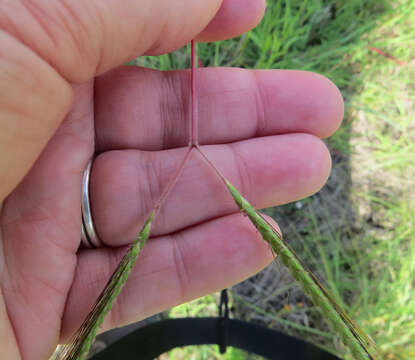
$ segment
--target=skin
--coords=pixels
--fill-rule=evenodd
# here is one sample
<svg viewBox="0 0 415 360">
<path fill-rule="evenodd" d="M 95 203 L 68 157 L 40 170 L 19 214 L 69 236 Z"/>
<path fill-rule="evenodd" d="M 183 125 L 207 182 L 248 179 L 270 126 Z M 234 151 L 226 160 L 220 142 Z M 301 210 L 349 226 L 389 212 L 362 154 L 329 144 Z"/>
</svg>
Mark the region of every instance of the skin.
<svg viewBox="0 0 415 360">
<path fill-rule="evenodd" d="M 184 153 L 187 142 L 189 87 L 189 72 L 162 72 L 121 66 L 125 61 L 144 54 L 161 54 L 177 49 L 195 37 L 202 42 L 225 39 L 247 31 L 260 21 L 265 7 L 263 0 L 186 0 L 175 2 L 165 0 L 51 1 L 43 0 L 0 0 L 0 154 L 0 236 L 0 348 L 5 359 L 45 360 L 52 353 L 57 343 L 67 340 L 79 325 L 163 189 Z M 206 69 L 198 70 L 200 142 L 221 171 L 258 208 L 289 202 L 311 195 L 325 183 L 330 170 L 330 155 L 320 138 L 331 135 L 340 124 L 343 113 L 342 97 L 336 87 L 325 78 L 312 73 L 289 71 L 252 71 L 237 69 Z M 105 328 L 128 324 L 175 305 L 234 284 L 261 270 L 273 259 L 268 248 L 246 218 L 240 215 L 225 189 L 201 158 L 193 155 L 155 223 L 152 235 L 127 284 L 106 321 Z M 92 206 L 97 230 L 107 247 L 91 250 L 80 250 L 80 208 L 82 173 L 94 151 L 98 153 L 91 175 Z"/>
</svg>

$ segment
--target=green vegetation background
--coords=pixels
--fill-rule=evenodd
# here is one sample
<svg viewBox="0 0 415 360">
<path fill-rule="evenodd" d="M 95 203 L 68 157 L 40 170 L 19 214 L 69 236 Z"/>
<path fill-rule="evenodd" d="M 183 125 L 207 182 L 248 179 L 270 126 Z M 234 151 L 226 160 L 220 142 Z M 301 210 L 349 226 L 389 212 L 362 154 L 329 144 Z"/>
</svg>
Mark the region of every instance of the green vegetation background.
<svg viewBox="0 0 415 360">
<path fill-rule="evenodd" d="M 340 88 L 345 99 L 346 115 L 341 129 L 327 141 L 333 158 L 333 172 L 328 184 L 322 191 L 309 199 L 266 211 L 279 221 L 286 238 L 293 243 L 299 254 L 325 282 L 330 290 L 346 307 L 354 318 L 374 339 L 384 353 L 384 359 L 415 359 L 415 198 L 414 184 L 415 167 L 415 0 L 274 0 L 268 2 L 265 18 L 256 29 L 236 39 L 199 45 L 199 54 L 204 66 L 230 66 L 250 68 L 299 69 L 317 72 L 328 77 Z M 330 331 L 323 316 L 307 300 L 291 294 L 299 292 L 297 285 L 289 281 L 279 285 L 271 295 L 265 288 L 262 301 L 251 302 L 249 287 L 266 275 L 259 275 L 232 290 L 235 316 L 262 323 L 315 343 L 333 352 L 350 358 L 337 337 Z M 163 355 L 163 359 L 245 359 L 255 358 L 233 348 L 222 357 L 215 346 L 179 349 Z M 136 65 L 166 70 L 189 67 L 188 50 L 183 50 L 172 54 L 136 59 Z M 170 310 L 171 317 L 215 315 L 217 298 L 212 295 Z M 278 296 L 278 301 L 264 301 L 273 297 Z"/>
</svg>

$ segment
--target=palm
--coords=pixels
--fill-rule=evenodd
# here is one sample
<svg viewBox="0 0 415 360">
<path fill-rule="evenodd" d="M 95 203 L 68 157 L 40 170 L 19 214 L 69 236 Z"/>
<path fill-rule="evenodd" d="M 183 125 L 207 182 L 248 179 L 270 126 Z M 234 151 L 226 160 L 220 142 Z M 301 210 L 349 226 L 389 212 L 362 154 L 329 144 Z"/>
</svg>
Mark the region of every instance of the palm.
<svg viewBox="0 0 415 360">
<path fill-rule="evenodd" d="M 1 217 L 3 244 L 1 282 L 9 315 L 23 354 L 31 354 L 30 358 L 47 358 L 59 339 L 66 339 L 81 322 L 119 260 L 127 244 L 137 235 L 140 225 L 157 199 L 184 153 L 188 126 L 188 72 L 163 73 L 135 68 L 120 68 L 96 80 L 94 92 L 93 83 L 75 87 L 76 99 L 72 109 L 26 178 L 4 202 Z M 265 73 L 226 69 L 202 69 L 199 83 L 200 139 L 210 157 L 232 182 L 259 208 L 295 200 L 313 193 L 325 182 L 329 169 L 329 160 L 324 145 L 308 133 L 318 136 L 328 135 L 338 126 L 342 112 L 341 101 L 332 85 L 313 74 L 279 72 Z M 193 157 L 155 223 L 150 240 L 108 320 L 107 327 L 137 320 L 176 304 L 230 285 L 261 269 L 271 258 L 267 247 L 246 220 L 238 214 L 220 183 L 199 158 Z M 94 218 L 99 235 L 107 246 L 100 249 L 78 251 L 80 240 L 80 206 L 82 173 L 94 151 L 95 138 L 95 149 L 99 154 L 94 163 L 91 183 Z M 324 101 L 306 95 L 310 92 L 319 91 Z M 41 334 L 42 342 L 32 335 Z"/>
</svg>

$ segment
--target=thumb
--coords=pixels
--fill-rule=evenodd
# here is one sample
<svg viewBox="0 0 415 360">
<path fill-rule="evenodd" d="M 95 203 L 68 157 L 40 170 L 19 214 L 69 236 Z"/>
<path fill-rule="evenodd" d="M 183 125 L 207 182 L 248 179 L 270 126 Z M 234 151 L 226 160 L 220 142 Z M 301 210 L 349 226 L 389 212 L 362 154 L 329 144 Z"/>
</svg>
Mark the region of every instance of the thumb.
<svg viewBox="0 0 415 360">
<path fill-rule="evenodd" d="M 84 82 L 136 56 L 147 54 L 157 54 L 170 51 L 182 46 L 205 28 L 221 6 L 222 0 L 182 0 L 178 1 L 166 0 L 70 0 L 51 1 L 47 0 L 12 0 L 0 2 L 0 27 L 18 40 L 34 50 L 42 58 L 50 64 L 69 82 Z"/>
<path fill-rule="evenodd" d="M 72 91 L 70 85 L 51 67 L 28 48 L 0 29 L 0 203 L 10 193 L 30 168 L 68 110 L 72 99 Z"/>
</svg>

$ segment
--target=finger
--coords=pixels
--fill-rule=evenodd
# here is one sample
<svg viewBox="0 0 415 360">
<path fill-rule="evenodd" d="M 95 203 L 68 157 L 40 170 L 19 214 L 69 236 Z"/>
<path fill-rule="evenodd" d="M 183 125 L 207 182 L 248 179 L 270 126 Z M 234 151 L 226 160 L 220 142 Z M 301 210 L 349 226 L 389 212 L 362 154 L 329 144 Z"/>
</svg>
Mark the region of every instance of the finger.
<svg viewBox="0 0 415 360">
<path fill-rule="evenodd" d="M 278 70 L 255 71 L 225 68 L 205 68 L 198 70 L 199 141 L 203 144 L 226 143 L 257 136 L 266 136 L 285 133 L 300 132 L 309 133 L 319 137 L 329 136 L 339 127 L 343 114 L 343 103 L 341 95 L 336 86 L 323 76 L 311 72 Z M 182 146 L 188 144 L 188 131 L 190 119 L 189 73 L 185 71 L 163 72 L 124 66 L 97 79 L 95 104 L 96 118 L 97 150 L 102 151 L 115 149 L 136 148 L 146 150 L 157 150 Z"/>
<path fill-rule="evenodd" d="M 26 47 L 15 41 L 8 35 L 0 30 L 0 155 L 0 202 L 11 192 L 31 167 L 67 112 L 72 101 L 72 90 L 68 84 L 62 80 L 58 74 Z M 2 12 L 0 4 L 0 18 Z"/>
<path fill-rule="evenodd" d="M 14 191 L 5 200 L 0 217 L 1 241 L 1 261 L 5 259 L 1 280 L 1 286 L 5 296 L 8 312 L 23 359 L 48 359 L 50 353 L 56 346 L 56 340 L 60 332 L 61 319 L 65 305 L 67 293 L 71 286 L 76 265 L 76 252 L 80 244 L 81 212 L 80 208 L 82 173 L 93 151 L 93 82 L 87 84 L 74 86 L 76 104 L 49 142 L 36 163 Z M 35 332 L 42 334 L 42 342 L 32 336 Z"/>
<path fill-rule="evenodd" d="M 265 0 L 259 0 L 255 1 L 249 0 L 224 0 L 218 12 L 205 29 L 198 35 L 197 40 L 200 41 L 216 41 L 223 40 L 237 36 L 256 26 L 262 18 L 265 10 Z"/>
<path fill-rule="evenodd" d="M 247 140 L 236 144 L 207 146 L 206 151 L 209 157 L 224 174 L 257 209 L 290 202 L 308 196 L 320 189 L 327 179 L 330 169 L 330 157 L 324 144 L 314 136 L 303 134 L 292 134 Z M 102 154 L 95 160 L 91 177 L 91 198 L 93 215 L 99 236 L 108 245 L 117 246 L 129 243 L 136 238 L 139 227 L 155 204 L 184 154 L 184 148 L 160 152 L 124 151 L 115 151 Z M 184 169 L 183 173 L 161 210 L 153 226 L 152 235 L 164 235 L 201 222 L 238 211 L 224 184 L 220 181 L 212 169 L 194 152 Z"/>
<path fill-rule="evenodd" d="M 176 305 L 230 286 L 254 274 L 266 266 L 272 259 L 272 254 L 268 246 L 246 217 L 238 213 L 227 217 L 217 219 L 166 237 L 150 239 L 139 258 L 137 263 L 106 321 L 104 328 L 108 328 L 139 320 Z M 77 327 L 90 310 L 92 305 L 125 252 L 125 248 L 115 249 L 103 248 L 101 249 L 82 252 L 79 257 L 78 266 L 63 318 L 62 338 L 67 338 Z"/>
<path fill-rule="evenodd" d="M 122 0 L 58 1 L 39 0 L 33 1 L 1 2 L 0 7 L 0 22 L 2 29 L 30 47 L 70 82 L 84 82 L 93 77 L 142 54 L 158 54 L 172 51 L 186 44 L 207 26 L 221 6 L 222 0 L 188 0 L 180 1 L 160 0 L 148 1 Z M 258 13 L 251 14 L 252 5 L 244 9 L 248 2 L 244 1 L 239 5 L 238 12 L 244 15 L 235 18 L 250 26 L 253 20 L 247 20 L 252 16 L 257 19 Z M 222 13 L 221 18 L 230 19 L 228 12 L 237 7 L 227 5 Z M 211 37 L 208 30 L 203 36 L 213 39 L 217 36 L 223 38 L 221 30 Z M 245 25 L 236 22 L 235 26 L 240 31 L 244 31 Z M 229 33 L 229 25 L 222 28 Z"/>
</svg>

